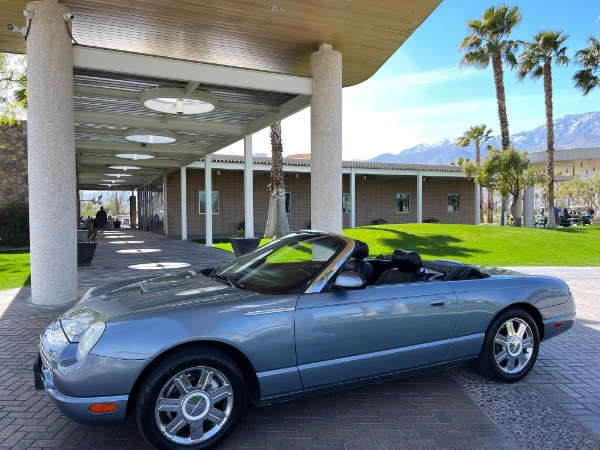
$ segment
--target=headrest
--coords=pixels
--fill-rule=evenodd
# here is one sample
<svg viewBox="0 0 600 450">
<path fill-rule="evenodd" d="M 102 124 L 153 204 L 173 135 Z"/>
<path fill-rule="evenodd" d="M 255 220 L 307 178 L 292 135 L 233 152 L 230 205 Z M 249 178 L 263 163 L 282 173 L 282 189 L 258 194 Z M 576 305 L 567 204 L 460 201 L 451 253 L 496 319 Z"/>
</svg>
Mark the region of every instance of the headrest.
<svg viewBox="0 0 600 450">
<path fill-rule="evenodd" d="M 369 249 L 368 245 L 364 242 L 359 240 L 355 240 L 355 247 L 351 256 L 356 259 L 362 260 L 363 259 L 367 257 L 369 253 Z"/>
<path fill-rule="evenodd" d="M 421 267 L 422 263 L 422 259 L 419 253 L 412 251 L 407 251 L 400 249 L 398 249 L 393 252 L 392 257 L 393 262 L 395 267 L 403 271 L 413 272 L 417 272 Z"/>
</svg>

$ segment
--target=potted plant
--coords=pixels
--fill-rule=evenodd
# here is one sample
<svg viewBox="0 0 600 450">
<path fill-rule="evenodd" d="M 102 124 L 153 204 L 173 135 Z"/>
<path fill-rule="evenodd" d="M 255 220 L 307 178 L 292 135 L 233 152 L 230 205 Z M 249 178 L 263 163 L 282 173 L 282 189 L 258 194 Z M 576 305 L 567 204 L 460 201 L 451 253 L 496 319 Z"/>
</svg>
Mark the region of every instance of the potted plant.
<svg viewBox="0 0 600 450">
<path fill-rule="evenodd" d="M 86 225 L 86 232 L 85 237 L 78 233 L 77 238 L 77 255 L 78 267 L 86 266 L 90 266 L 97 246 L 96 238 L 97 230 L 93 228 L 93 223 L 89 221 Z"/>
<path fill-rule="evenodd" d="M 230 242 L 235 255 L 237 257 L 241 256 L 257 248 L 260 244 L 261 238 L 245 237 L 245 229 L 240 226 L 236 231 L 235 237 L 230 238 Z"/>
</svg>

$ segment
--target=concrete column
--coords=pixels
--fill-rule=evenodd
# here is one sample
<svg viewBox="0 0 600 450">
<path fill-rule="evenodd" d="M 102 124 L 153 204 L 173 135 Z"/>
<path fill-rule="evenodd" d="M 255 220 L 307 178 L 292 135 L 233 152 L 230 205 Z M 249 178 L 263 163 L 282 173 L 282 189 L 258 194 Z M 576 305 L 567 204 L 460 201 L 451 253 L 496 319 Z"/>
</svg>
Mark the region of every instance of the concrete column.
<svg viewBox="0 0 600 450">
<path fill-rule="evenodd" d="M 253 158 L 252 135 L 246 135 L 244 138 L 244 188 L 245 222 L 245 237 L 250 238 L 254 237 L 254 226 L 253 203 Z"/>
<path fill-rule="evenodd" d="M 77 213 L 73 197 L 76 190 L 76 168 L 74 134 L 73 82 L 73 61 L 71 40 L 62 15 L 70 10 L 55 0 L 29 2 L 26 7 L 32 15 L 27 39 L 28 113 L 28 160 L 32 303 L 42 305 L 51 305 L 71 302 L 77 299 L 77 250 L 76 229 L 72 222 Z"/>
<path fill-rule="evenodd" d="M 518 227 L 522 226 L 523 212 L 523 191 L 520 191 L 515 204 L 514 209 L 515 210 L 511 212 L 514 214 L 513 219 L 513 226 L 517 226 Z"/>
<path fill-rule="evenodd" d="M 206 198 L 205 225 L 205 241 L 206 239 L 205 245 L 211 248 L 213 244 L 212 215 L 212 172 L 211 155 L 205 155 L 205 194 Z"/>
<path fill-rule="evenodd" d="M 168 213 L 168 197 L 167 176 L 166 172 L 163 176 L 163 228 L 165 235 L 169 235 Z"/>
<path fill-rule="evenodd" d="M 523 192 L 523 225 L 526 227 L 533 227 L 535 218 L 534 217 L 534 187 L 526 187 Z"/>
<path fill-rule="evenodd" d="M 180 186 L 181 192 L 181 240 L 188 240 L 187 229 L 187 170 L 185 166 L 180 168 L 181 177 L 181 188 Z"/>
<path fill-rule="evenodd" d="M 423 221 L 423 200 L 422 202 L 423 194 L 423 177 L 421 173 L 419 172 L 417 176 L 417 223 L 422 223 Z"/>
<path fill-rule="evenodd" d="M 355 189 L 356 185 L 355 180 L 356 182 L 356 177 L 355 168 L 351 168 L 350 179 L 350 201 L 351 199 L 350 206 L 351 210 L 350 225 L 351 229 L 356 227 L 356 198 Z"/>
<path fill-rule="evenodd" d="M 480 222 L 480 211 L 481 201 L 480 196 L 481 192 L 479 184 L 475 182 L 474 184 L 475 192 L 475 211 L 474 224 L 479 226 Z"/>
<path fill-rule="evenodd" d="M 311 54 L 311 69 L 313 80 L 313 94 L 311 102 L 311 225 L 311 229 L 342 233 L 342 212 L 340 206 L 342 202 L 342 54 L 333 50 L 331 44 L 322 44 L 317 52 Z"/>
</svg>

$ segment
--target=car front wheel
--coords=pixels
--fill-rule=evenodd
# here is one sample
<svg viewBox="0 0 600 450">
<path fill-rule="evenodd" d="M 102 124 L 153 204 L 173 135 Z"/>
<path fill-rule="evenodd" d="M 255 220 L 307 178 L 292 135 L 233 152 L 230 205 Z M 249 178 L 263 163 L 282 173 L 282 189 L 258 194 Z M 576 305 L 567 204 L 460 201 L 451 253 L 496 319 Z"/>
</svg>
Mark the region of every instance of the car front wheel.
<svg viewBox="0 0 600 450">
<path fill-rule="evenodd" d="M 243 377 L 235 362 L 224 353 L 211 349 L 202 349 L 200 352 L 188 349 L 173 354 L 157 364 L 143 379 L 136 402 L 136 412 L 137 422 L 143 436 L 152 445 L 160 449 L 185 449 L 196 450 L 212 448 L 220 443 L 233 431 L 243 412 L 246 400 L 246 389 Z"/>
<path fill-rule="evenodd" d="M 538 329 L 534 320 L 527 312 L 519 309 L 511 309 L 499 315 L 490 326 L 486 335 L 482 351 L 475 365 L 478 370 L 488 377 L 504 382 L 515 382 L 526 376 L 532 368 L 537 358 L 540 342 Z"/>
</svg>

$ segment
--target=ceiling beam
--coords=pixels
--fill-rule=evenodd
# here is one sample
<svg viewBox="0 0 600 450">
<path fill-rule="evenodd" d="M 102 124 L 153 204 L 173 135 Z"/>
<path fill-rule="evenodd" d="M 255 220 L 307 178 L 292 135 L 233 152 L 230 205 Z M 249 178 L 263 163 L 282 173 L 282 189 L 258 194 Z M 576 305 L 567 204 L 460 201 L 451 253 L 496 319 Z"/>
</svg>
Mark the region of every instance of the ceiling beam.
<svg viewBox="0 0 600 450">
<path fill-rule="evenodd" d="M 110 152 L 114 154 L 119 153 L 143 153 L 157 155 L 165 155 L 182 156 L 187 155 L 203 157 L 206 153 L 206 148 L 177 145 L 170 144 L 166 145 L 157 144 L 144 146 L 138 143 L 114 142 L 99 141 L 76 139 L 75 144 L 76 150 L 96 151 L 103 151 Z"/>
<path fill-rule="evenodd" d="M 167 160 L 160 160 L 152 159 L 132 161 L 121 158 L 111 157 L 87 156 L 77 156 L 77 164 L 81 166 L 93 165 L 96 166 L 102 166 L 106 167 L 114 165 L 121 165 L 137 166 L 143 168 L 177 168 L 181 167 L 182 163 L 181 161 Z M 108 170 L 114 170 L 113 168 Z"/>
<path fill-rule="evenodd" d="M 86 86 L 74 85 L 74 93 L 91 96 L 121 98 L 139 100 L 141 92 L 118 89 L 94 87 Z M 253 111 L 264 112 L 279 112 L 279 108 L 275 106 L 261 105 L 249 103 L 223 101 L 219 101 L 219 109 L 229 109 Z M 169 120 L 163 118 L 163 122 Z M 200 83 L 192 83 L 196 85 Z"/>
<path fill-rule="evenodd" d="M 119 130 L 107 128 L 99 128 L 87 127 L 75 126 L 75 133 L 93 135 L 107 135 L 114 136 L 123 137 L 123 133 L 122 130 Z M 200 141 L 205 142 L 223 142 L 225 138 L 205 135 L 192 135 L 178 134 L 177 141 L 192 141 L 196 142 Z"/>
<path fill-rule="evenodd" d="M 112 125 L 128 127 L 142 127 L 173 130 L 174 131 L 206 132 L 211 133 L 229 134 L 243 136 L 246 130 L 245 125 L 214 122 L 204 122 L 188 120 L 183 120 L 171 121 L 166 124 L 161 122 L 161 116 L 156 117 L 144 116 L 136 116 L 121 114 L 115 114 L 85 111 L 81 111 L 75 110 L 75 121 L 79 123 L 88 123 L 95 124 Z"/>
<path fill-rule="evenodd" d="M 137 54 L 79 46 L 73 46 L 74 67 L 102 71 L 167 79 L 196 81 L 200 83 L 285 93 L 308 95 L 312 95 L 312 79 L 308 77 L 293 76 L 273 73 L 193 62 L 141 55 Z"/>
</svg>

